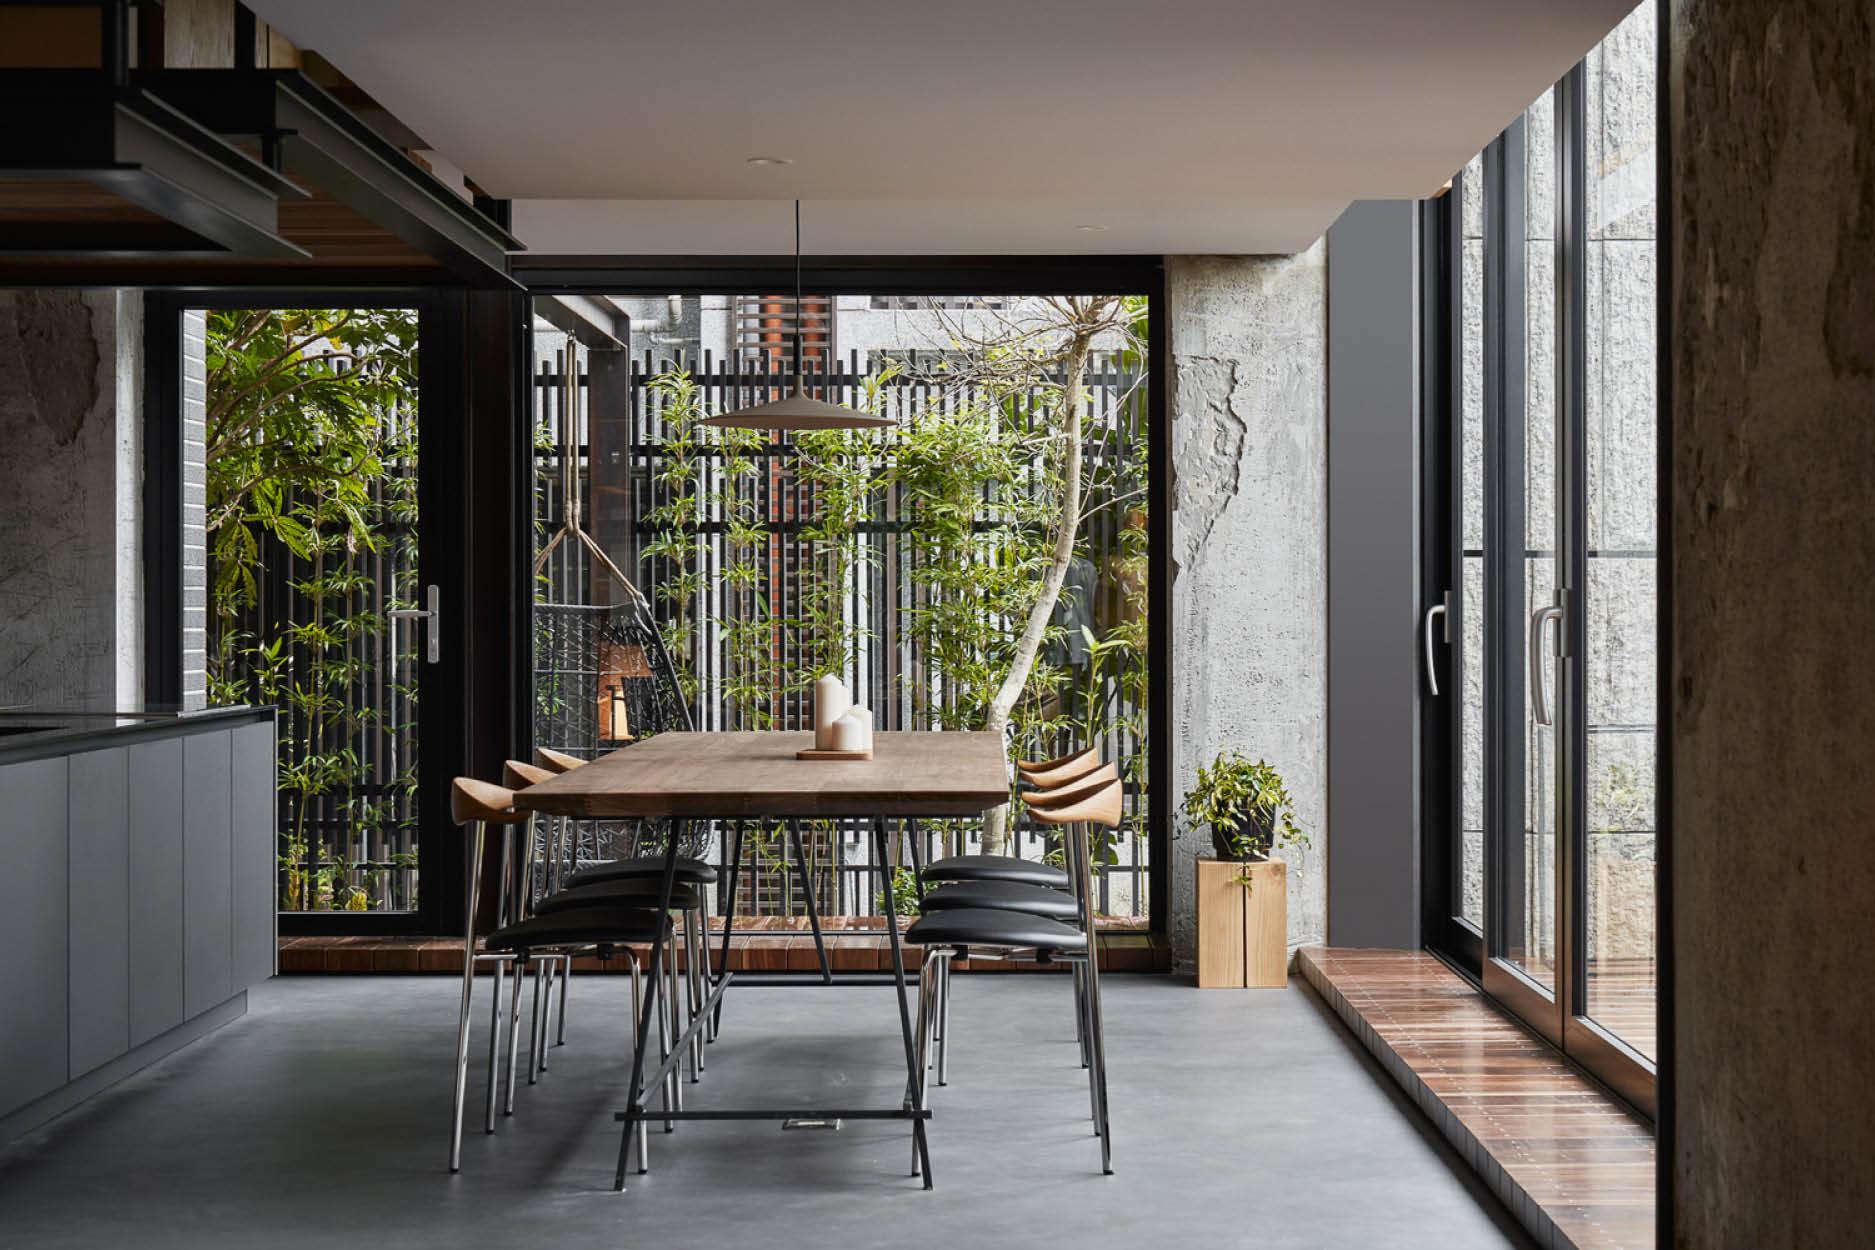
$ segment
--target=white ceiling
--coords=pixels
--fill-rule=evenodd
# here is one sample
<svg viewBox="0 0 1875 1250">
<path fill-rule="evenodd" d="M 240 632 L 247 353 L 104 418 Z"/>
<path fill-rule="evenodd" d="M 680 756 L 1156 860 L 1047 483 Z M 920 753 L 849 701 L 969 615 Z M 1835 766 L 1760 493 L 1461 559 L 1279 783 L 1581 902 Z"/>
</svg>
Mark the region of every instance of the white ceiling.
<svg viewBox="0 0 1875 1250">
<path fill-rule="evenodd" d="M 490 193 L 515 200 L 516 233 L 536 252 L 750 254 L 786 251 L 792 243 L 788 198 L 804 199 L 804 250 L 828 254 L 1290 252 L 1309 245 L 1352 199 L 1428 195 L 1631 9 L 1635 0 L 716 0 L 397 0 L 249 0 L 249 6 L 301 46 L 321 52 Z M 789 166 L 752 167 L 748 156 L 785 156 Z"/>
</svg>

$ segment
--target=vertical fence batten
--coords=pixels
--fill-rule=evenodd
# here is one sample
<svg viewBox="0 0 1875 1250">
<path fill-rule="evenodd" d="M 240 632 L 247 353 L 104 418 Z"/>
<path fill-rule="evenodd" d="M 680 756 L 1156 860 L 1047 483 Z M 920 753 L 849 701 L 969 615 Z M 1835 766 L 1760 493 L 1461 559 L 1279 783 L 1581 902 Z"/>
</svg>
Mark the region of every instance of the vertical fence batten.
<svg viewBox="0 0 1875 1250">
<path fill-rule="evenodd" d="M 750 728 L 757 710 L 777 729 L 812 725 L 808 697 L 799 689 L 769 685 L 758 699 L 730 697 L 740 673 L 731 632 L 760 630 L 763 622 L 800 621 L 807 616 L 813 579 L 827 575 L 808 531 L 828 504 L 812 480 L 795 471 L 799 453 L 790 435 L 735 450 L 693 438 L 687 448 L 706 507 L 696 520 L 689 564 L 701 576 L 689 606 L 688 662 L 697 689 L 691 707 L 700 729 Z M 873 708 L 879 729 L 935 729 L 941 715 L 956 713 L 954 690 L 904 625 L 907 614 L 931 606 L 932 588 L 917 576 L 920 556 L 901 491 L 874 485 L 853 525 L 851 559 L 842 579 L 841 622 L 852 640 L 842 669 L 855 694 Z M 1109 352 L 1091 360 L 1085 383 L 1090 393 L 1084 452 L 1091 513 L 1077 555 L 1088 565 L 1076 581 L 1088 601 L 1070 605 L 1066 600 L 1056 619 L 1076 622 L 1057 659 L 1068 673 L 1060 692 L 1064 712 L 1084 712 L 1089 653 L 1081 664 L 1065 658 L 1087 649 L 1077 633 L 1083 620 L 1102 638 L 1129 608 L 1113 571 L 1125 553 L 1128 508 L 1144 509 L 1124 495 L 1124 482 L 1144 482 L 1147 411 L 1143 373 Z M 669 398 L 651 383 L 661 372 L 687 368 L 705 413 L 728 411 L 767 398 L 788 381 L 769 353 L 704 353 L 696 360 L 647 353 L 630 361 L 627 464 L 601 466 L 601 477 L 630 493 L 629 550 L 615 554 L 665 616 L 654 590 L 684 571 L 648 548 L 670 528 L 652 520 L 672 504 Z M 1102 719 L 1099 746 L 1128 779 L 1128 834 L 1115 840 L 1116 859 L 1101 872 L 1097 897 L 1103 915 L 1144 921 L 1151 893 L 1145 832 L 1147 647 L 1119 653 L 1132 670 L 1106 672 L 1094 696 L 1114 709 Z M 844 821 L 804 825 L 801 835 L 822 906 L 861 916 L 880 912 L 878 871 L 868 840 Z M 579 471 L 592 474 L 588 417 L 559 411 L 561 369 L 578 369 L 582 348 L 537 352 L 534 512 L 537 544 L 560 523 L 554 475 L 561 422 L 580 425 Z M 803 907 L 798 882 L 787 869 L 782 831 L 751 824 L 744 831 L 744 908 L 760 914 L 799 914 Z M 879 409 L 904 424 L 916 413 L 955 410 L 963 401 L 954 385 L 934 377 L 923 359 L 879 388 Z M 542 603 L 587 603 L 588 558 L 578 545 L 561 543 L 546 562 L 535 592 Z M 868 377 L 881 361 L 817 356 L 810 389 L 832 402 L 865 406 Z M 980 831 L 969 822 L 924 822 L 914 834 L 926 859 L 980 846 Z M 773 623 L 761 635 L 783 674 L 802 673 L 814 640 Z M 1028 858 L 1042 858 L 1058 851 L 1044 829 L 1014 821 L 1015 850 Z M 1016 397 L 1005 408 L 1008 418 L 1024 430 L 1047 418 L 1039 392 Z M 978 531 L 986 533 L 1013 523 L 1005 502 L 985 488 Z M 709 852 L 726 872 L 733 830 L 728 824 L 715 833 Z M 741 558 L 760 569 L 753 588 L 731 584 L 726 572 Z M 759 536 L 750 552 L 733 551 L 737 516 L 752 522 Z M 743 478 L 726 479 L 723 463 L 745 455 L 755 467 Z M 589 403 L 588 372 L 575 373 L 580 409 Z M 1037 466 L 1027 470 L 1026 490 L 1040 489 Z"/>
</svg>

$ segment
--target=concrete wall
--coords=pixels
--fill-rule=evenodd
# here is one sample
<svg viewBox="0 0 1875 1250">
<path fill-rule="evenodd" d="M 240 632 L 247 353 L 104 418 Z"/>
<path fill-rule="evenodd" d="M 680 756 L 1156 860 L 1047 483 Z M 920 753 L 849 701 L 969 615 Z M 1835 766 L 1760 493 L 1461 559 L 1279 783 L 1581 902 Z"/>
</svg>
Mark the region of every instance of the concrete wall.
<svg viewBox="0 0 1875 1250">
<path fill-rule="evenodd" d="M 1196 768 L 1227 746 L 1269 760 L 1283 775 L 1318 849 L 1282 854 L 1291 863 L 1289 918 L 1291 946 L 1322 940 L 1326 926 L 1324 881 L 1326 710 L 1325 670 L 1326 250 L 1320 242 L 1303 254 L 1285 257 L 1169 257 L 1167 261 L 1174 465 L 1172 660 L 1176 675 L 1171 778 L 1175 805 L 1189 787 Z M 1184 966 L 1193 958 L 1193 858 L 1209 851 L 1208 834 L 1175 817 L 1169 864 L 1174 958 Z"/>
<path fill-rule="evenodd" d="M 1670 479 L 1672 580 L 1672 938 L 1677 1055 L 1671 1208 L 1682 1247 L 1866 1245 L 1875 1189 L 1875 1086 L 1869 1079 L 1875 976 L 1875 656 L 1875 268 L 1875 35 L 1866 4 L 1794 5 L 1763 0 L 1676 0 L 1670 31 L 1673 456 Z"/>
<path fill-rule="evenodd" d="M 142 687 L 140 414 L 142 309 L 141 296 L 124 291 L 0 290 L 0 509 L 0 704 L 77 708 L 139 705 Z"/>
<path fill-rule="evenodd" d="M 1328 232 L 1327 812 L 1334 836 L 1327 846 L 1327 937 L 1334 945 L 1410 949 L 1420 946 L 1418 715 L 1424 679 L 1419 633 L 1420 599 L 1418 557 L 1419 296 L 1418 205 L 1411 201 L 1364 201 L 1352 205 Z"/>
</svg>

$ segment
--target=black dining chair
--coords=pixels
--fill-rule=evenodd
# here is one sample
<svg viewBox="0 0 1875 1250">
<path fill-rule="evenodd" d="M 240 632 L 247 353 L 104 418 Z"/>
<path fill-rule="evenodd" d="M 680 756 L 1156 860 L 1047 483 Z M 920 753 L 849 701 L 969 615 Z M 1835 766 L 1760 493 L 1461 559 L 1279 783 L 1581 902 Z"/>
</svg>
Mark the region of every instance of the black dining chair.
<svg viewBox="0 0 1875 1250">
<path fill-rule="evenodd" d="M 549 915 L 516 916 L 509 907 L 519 892 L 515 886 L 515 832 L 529 827 L 530 813 L 515 809 L 512 789 L 460 776 L 451 785 L 451 811 L 456 824 L 472 831 L 465 861 L 465 929 L 449 1165 L 451 1173 L 460 1171 L 474 979 L 478 965 L 488 964 L 494 971 L 490 1026 L 486 1132 L 494 1132 L 498 1090 L 498 1059 L 501 1038 L 503 974 L 511 968 L 515 973 L 506 1014 L 509 1028 L 508 1107 L 512 1110 L 515 1075 L 514 1037 L 518 1028 L 520 972 L 538 959 L 570 958 L 575 953 L 592 952 L 603 960 L 622 955 L 629 961 L 633 982 L 634 1028 L 643 1002 L 639 966 L 634 947 L 670 941 L 670 920 L 649 909 L 609 906 L 562 910 Z M 482 895 L 482 862 L 490 828 L 498 830 L 502 840 L 496 912 L 497 926 L 477 947 L 476 922 Z M 642 1163 L 646 1146 L 641 1124 L 639 1146 Z M 665 1098 L 672 1099 L 674 1084 L 666 1084 Z M 651 986 L 655 1007 L 658 986 Z"/>
<path fill-rule="evenodd" d="M 1032 807 L 1030 816 L 1038 822 L 1067 830 L 1065 841 L 1079 924 L 1017 910 L 967 907 L 933 909 L 920 917 L 905 933 L 905 942 L 926 948 L 921 969 L 917 1029 L 917 1107 L 926 1109 L 932 1046 L 938 1035 L 943 989 L 948 983 L 949 964 L 956 958 L 1031 956 L 1041 963 L 1067 962 L 1077 966 L 1075 1002 L 1078 1032 L 1085 1048 L 1092 1118 L 1100 1141 L 1102 1174 L 1112 1173 L 1105 1053 L 1091 887 L 1091 860 L 1087 826 L 1117 827 L 1123 817 L 1123 786 L 1117 778 L 1064 796 L 1057 804 Z"/>
<path fill-rule="evenodd" d="M 1061 888 L 1007 880 L 966 880 L 945 882 L 927 890 L 920 899 L 920 914 L 952 909 L 985 908 L 1018 912 L 1070 924 L 1079 924 L 1082 912 L 1078 885 L 1083 884 L 1064 871 L 1068 884 Z M 1025 791 L 1023 801 L 1032 816 L 1037 810 L 1077 803 L 1119 780 L 1117 767 L 1107 762 L 1078 778 L 1054 788 Z M 935 1064 L 938 1085 L 948 1084 L 950 991 L 948 963 L 939 966 L 934 1009 Z M 1082 967 L 1075 965 L 1076 995 L 1084 993 Z M 1081 1036 L 1083 1067 L 1090 1061 L 1085 1032 Z"/>
</svg>

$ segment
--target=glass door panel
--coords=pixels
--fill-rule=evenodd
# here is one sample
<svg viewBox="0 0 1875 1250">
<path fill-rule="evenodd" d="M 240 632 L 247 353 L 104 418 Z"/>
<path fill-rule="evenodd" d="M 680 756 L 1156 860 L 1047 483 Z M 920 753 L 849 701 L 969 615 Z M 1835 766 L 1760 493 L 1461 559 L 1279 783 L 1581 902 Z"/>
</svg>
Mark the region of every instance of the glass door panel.
<svg viewBox="0 0 1875 1250">
<path fill-rule="evenodd" d="M 1523 211 L 1517 246 L 1522 247 L 1523 439 L 1522 481 L 1524 550 L 1520 602 L 1513 600 L 1510 618 L 1527 622 L 1524 708 L 1521 731 L 1523 758 L 1521 793 L 1512 797 L 1522 810 L 1506 871 L 1514 877 L 1505 957 L 1539 985 L 1553 992 L 1557 982 L 1556 852 L 1558 829 L 1557 673 L 1551 643 L 1560 628 L 1557 590 L 1565 581 L 1558 561 L 1560 516 L 1557 508 L 1556 301 L 1557 213 L 1554 150 L 1554 90 L 1537 100 L 1525 114 L 1522 170 L 1507 169 L 1507 178 L 1521 175 Z"/>
<path fill-rule="evenodd" d="M 1459 918 L 1481 932 L 1485 922 L 1484 890 L 1486 685 L 1484 663 L 1486 542 L 1484 473 L 1487 460 L 1485 429 L 1484 187 L 1482 155 L 1471 160 L 1456 182 L 1461 224 L 1457 262 L 1460 342 L 1458 425 L 1459 589 L 1453 669 L 1459 706 L 1459 794 L 1453 896 Z"/>
<path fill-rule="evenodd" d="M 278 708 L 277 907 L 292 932 L 418 932 L 431 897 L 420 845 L 426 788 L 440 795 L 446 751 L 429 760 L 420 748 L 421 692 L 433 679 L 441 652 L 438 590 L 422 576 L 419 309 L 399 306 L 258 308 L 222 305 L 183 312 L 183 371 L 201 389 L 205 634 L 202 651 L 209 704 L 264 704 Z"/>
<path fill-rule="evenodd" d="M 1587 817 L 1584 872 L 1585 1010 L 1590 1018 L 1648 1060 L 1655 1056 L 1656 935 L 1655 931 L 1656 501 L 1656 337 L 1654 5 L 1643 4 L 1591 53 L 1586 63 L 1586 268 L 1585 403 L 1587 574 L 1584 587 Z"/>
</svg>

